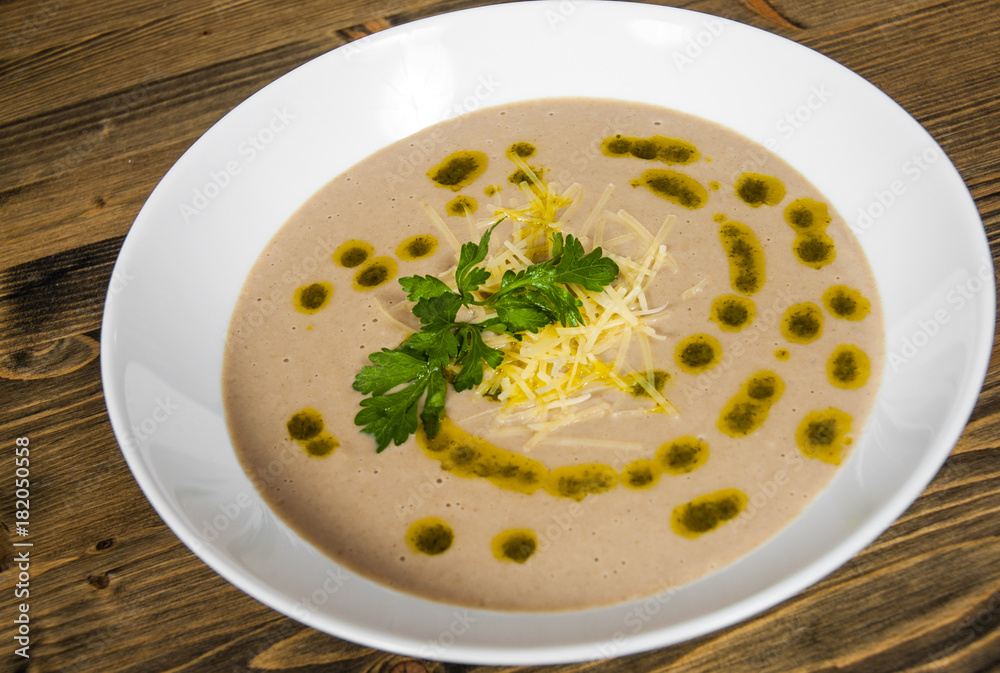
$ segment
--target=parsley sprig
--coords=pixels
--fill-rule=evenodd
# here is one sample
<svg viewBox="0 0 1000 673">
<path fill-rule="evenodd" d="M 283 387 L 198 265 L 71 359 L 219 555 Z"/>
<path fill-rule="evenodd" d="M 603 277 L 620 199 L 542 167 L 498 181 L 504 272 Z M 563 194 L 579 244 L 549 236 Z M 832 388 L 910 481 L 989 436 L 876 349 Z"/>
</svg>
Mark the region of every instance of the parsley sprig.
<svg viewBox="0 0 1000 673">
<path fill-rule="evenodd" d="M 368 357 L 373 364 L 362 367 L 355 379 L 353 389 L 370 396 L 364 399 L 354 423 L 375 438 L 379 453 L 391 443 L 401 445 L 422 423 L 428 438 L 437 435 L 443 414 L 449 377 L 456 392 L 475 388 L 483 381 L 483 363 L 494 369 L 503 362 L 504 353 L 484 343 L 483 332 L 506 333 L 519 340 L 521 332 L 535 333 L 556 321 L 565 326 L 584 325 L 579 302 L 567 286 L 576 285 L 596 293 L 617 278 L 619 267 L 598 248 L 586 254 L 578 239 L 556 232 L 551 235 L 551 258 L 518 271 L 508 270 L 501 278 L 499 288 L 491 294 L 476 292 L 490 280 L 490 272 L 479 265 L 487 258 L 491 235 L 498 223 L 486 231 L 479 242 L 466 242 L 461 248 L 455 276 L 456 290 L 432 275 L 399 278 L 422 328 L 393 350 L 384 348 Z M 457 321 L 459 309 L 474 306 L 492 309 L 494 314 L 478 322 Z M 446 368 L 458 373 L 446 378 Z"/>
</svg>

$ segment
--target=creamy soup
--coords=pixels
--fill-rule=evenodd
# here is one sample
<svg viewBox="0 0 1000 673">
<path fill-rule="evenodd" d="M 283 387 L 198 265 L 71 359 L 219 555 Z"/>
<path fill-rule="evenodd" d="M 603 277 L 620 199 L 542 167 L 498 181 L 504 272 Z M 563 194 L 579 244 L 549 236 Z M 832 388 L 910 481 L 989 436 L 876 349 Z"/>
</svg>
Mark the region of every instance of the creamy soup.
<svg viewBox="0 0 1000 673">
<path fill-rule="evenodd" d="M 555 611 L 605 605 L 658 593 L 721 568 L 760 545 L 795 518 L 830 480 L 863 430 L 881 378 L 884 336 L 878 293 L 862 250 L 842 219 L 816 188 L 782 160 L 729 129 L 675 111 L 614 101 L 556 98 L 486 109 L 441 123 L 378 152 L 334 179 L 301 208 L 269 243 L 244 284 L 228 335 L 223 382 L 230 431 L 242 465 L 274 511 L 307 540 L 349 569 L 392 588 L 438 601 L 497 610 Z M 421 327 L 399 278 L 434 276 L 454 288 L 459 245 L 481 237 L 497 221 L 483 267 L 493 274 L 475 297 L 487 303 L 505 269 L 517 271 L 545 262 L 556 231 L 615 262 L 618 276 L 600 291 L 565 285 L 577 299 L 584 325 L 552 324 L 518 337 L 483 331 L 484 342 L 504 355 L 497 369 L 484 365 L 482 382 L 460 393 L 449 384 L 440 430 L 407 435 L 382 449 L 355 419 L 366 396 L 351 386 L 371 355 L 398 346 Z M 488 320 L 488 306 L 461 309 L 458 320 Z M 453 381 L 457 367 L 441 370 Z"/>
</svg>

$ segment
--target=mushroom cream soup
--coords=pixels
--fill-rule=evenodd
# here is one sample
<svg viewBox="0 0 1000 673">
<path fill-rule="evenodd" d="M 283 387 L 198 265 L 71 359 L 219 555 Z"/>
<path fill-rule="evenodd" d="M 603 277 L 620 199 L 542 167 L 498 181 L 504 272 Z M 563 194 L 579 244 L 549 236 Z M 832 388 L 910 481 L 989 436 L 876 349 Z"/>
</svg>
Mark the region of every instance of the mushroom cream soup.
<svg viewBox="0 0 1000 673">
<path fill-rule="evenodd" d="M 277 232 L 246 279 L 228 334 L 223 383 L 230 431 L 241 462 L 274 511 L 306 539 L 350 570 L 393 588 L 438 601 L 497 610 L 555 611 L 604 605 L 651 595 L 721 568 L 760 545 L 789 523 L 830 480 L 863 430 L 881 378 L 884 336 L 878 293 L 863 252 L 841 217 L 803 176 L 755 143 L 713 123 L 663 108 L 603 100 L 552 99 L 485 109 L 432 126 L 367 158 L 326 185 Z M 402 389 L 422 396 L 401 406 L 417 433 L 372 418 Z M 462 304 L 443 329 L 433 325 L 444 299 L 419 299 L 414 279 Z M 491 236 L 472 275 L 455 274 L 462 243 L 479 244 L 488 230 Z M 530 330 L 504 332 L 504 323 L 538 308 L 550 318 Z M 545 293 L 570 298 L 582 320 L 574 321 L 543 300 Z M 473 353 L 437 365 L 429 354 L 453 342 Z M 414 367 L 410 385 L 378 379 L 395 368 Z M 504 273 L 535 279 L 514 294 L 501 280 Z M 611 272 L 591 290 L 574 274 Z M 377 422 L 399 442 L 377 441 Z M 439 423 L 425 416 L 444 397 Z M 558 268 L 562 285 L 553 290 L 546 284 Z"/>
</svg>

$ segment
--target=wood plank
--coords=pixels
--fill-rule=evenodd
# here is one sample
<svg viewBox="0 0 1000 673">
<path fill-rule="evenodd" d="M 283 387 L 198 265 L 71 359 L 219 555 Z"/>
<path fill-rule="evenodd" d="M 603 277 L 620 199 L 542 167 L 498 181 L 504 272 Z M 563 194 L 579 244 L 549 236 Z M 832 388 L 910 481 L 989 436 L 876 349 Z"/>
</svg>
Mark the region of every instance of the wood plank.
<svg viewBox="0 0 1000 673">
<path fill-rule="evenodd" d="M 5 0 L 0 17 L 0 317 L 0 460 L 9 461 L 10 438 L 28 434 L 32 439 L 33 515 L 32 623 L 38 628 L 27 669 L 4 650 L 3 670 L 32 671 L 386 671 L 408 673 L 489 669 L 415 660 L 359 646 L 316 632 L 261 605 L 230 585 L 183 546 L 146 501 L 126 465 L 108 424 L 93 347 L 99 340 L 101 310 L 116 253 L 142 203 L 169 167 L 214 122 L 260 87 L 329 49 L 382 28 L 486 2 L 419 0 L 278 3 L 262 0 L 113 1 L 100 6 L 72 0 Z M 955 450 L 926 491 L 892 527 L 840 569 L 800 594 L 753 619 L 674 647 L 596 663 L 552 667 L 556 670 L 708 672 L 975 673 L 1000 670 L 1000 359 L 994 356 L 978 403 Z M 689 0 L 680 6 L 742 21 L 801 42 L 852 68 L 902 104 L 938 141 L 966 180 L 984 221 L 995 259 L 1000 257 L 1000 112 L 1000 21 L 994 0 L 829 3 L 818 0 Z M 12 492 L 0 486 L 0 594 L 12 595 Z M 11 624 L 0 619 L 0 641 L 11 643 Z"/>
</svg>

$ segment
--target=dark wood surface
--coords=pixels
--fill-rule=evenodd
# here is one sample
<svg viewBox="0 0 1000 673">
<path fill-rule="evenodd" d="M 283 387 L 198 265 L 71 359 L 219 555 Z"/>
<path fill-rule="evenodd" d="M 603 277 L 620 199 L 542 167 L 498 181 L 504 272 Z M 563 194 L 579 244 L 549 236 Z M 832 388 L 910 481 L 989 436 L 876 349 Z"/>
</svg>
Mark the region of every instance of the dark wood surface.
<svg viewBox="0 0 1000 673">
<path fill-rule="evenodd" d="M 213 671 L 435 671 L 465 668 L 415 660 L 354 645 L 305 627 L 252 600 L 209 569 L 165 527 L 133 480 L 110 430 L 100 382 L 98 348 L 102 306 L 116 255 L 141 205 L 174 161 L 218 119 L 252 93 L 296 66 L 372 31 L 484 2 L 477 0 L 234 0 L 154 2 L 150 0 L 1 0 L 0 10 L 0 506 L 0 671 Z M 1000 374 L 995 357 L 978 404 L 954 453 L 920 499 L 878 540 L 826 580 L 756 618 L 678 646 L 562 670 L 716 672 L 1000 672 Z M 1000 218 L 1000 12 L 997 0 L 941 1 L 703 0 L 679 4 L 760 27 L 817 49 L 871 80 L 919 120 L 950 155 L 976 200 L 996 255 Z M 13 481 L 15 437 L 31 440 L 30 660 L 14 655 L 17 568 Z"/>
</svg>

